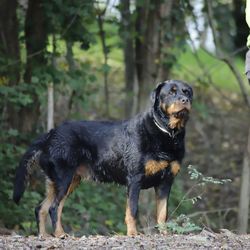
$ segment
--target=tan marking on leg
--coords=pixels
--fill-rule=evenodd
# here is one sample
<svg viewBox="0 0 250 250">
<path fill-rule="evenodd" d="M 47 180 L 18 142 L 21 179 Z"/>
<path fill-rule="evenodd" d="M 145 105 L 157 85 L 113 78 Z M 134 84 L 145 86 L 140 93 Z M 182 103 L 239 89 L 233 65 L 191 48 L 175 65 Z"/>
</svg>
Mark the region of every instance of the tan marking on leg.
<svg viewBox="0 0 250 250">
<path fill-rule="evenodd" d="M 57 219 L 56 228 L 54 234 L 55 237 L 59 238 L 63 238 L 67 236 L 67 235 L 64 231 L 64 230 L 62 226 L 61 220 L 62 212 L 65 201 L 67 197 L 66 195 L 61 201 L 58 207 L 57 214 Z"/>
<path fill-rule="evenodd" d="M 162 199 L 161 199 L 158 197 L 156 197 L 157 201 L 156 199 L 157 211 L 157 224 L 161 224 L 166 222 L 167 218 L 167 200 L 166 198 Z"/>
<path fill-rule="evenodd" d="M 157 224 L 159 225 L 166 223 L 168 214 L 167 213 L 167 198 L 160 198 L 157 189 L 155 193 L 156 195 L 156 216 Z M 161 226 L 159 228 L 160 233 L 167 234 L 167 231 L 165 226 L 162 227 L 162 229 Z"/>
<path fill-rule="evenodd" d="M 160 161 L 151 160 L 147 161 L 147 162 L 145 166 L 145 175 L 148 176 L 153 175 L 160 171 L 164 169 L 169 165 L 167 161 Z"/>
<path fill-rule="evenodd" d="M 39 236 L 44 237 L 50 236 L 46 231 L 46 221 L 49 209 L 54 199 L 55 195 L 55 188 L 54 183 L 48 180 L 46 180 L 46 197 L 44 201 L 42 202 L 41 207 L 39 211 Z"/>
<path fill-rule="evenodd" d="M 137 235 L 138 233 L 136 227 L 136 219 L 132 216 L 129 204 L 129 200 L 127 199 L 126 209 L 125 222 L 127 226 L 127 235 L 130 236 Z"/>
<path fill-rule="evenodd" d="M 174 161 L 170 163 L 171 169 L 172 174 L 175 176 L 179 173 L 180 169 L 180 165 L 179 162 L 175 161 Z"/>
<path fill-rule="evenodd" d="M 68 189 L 67 194 L 68 195 L 72 193 L 76 187 L 80 184 L 81 178 L 81 176 L 77 175 L 76 174 L 73 178 L 71 183 Z"/>
<path fill-rule="evenodd" d="M 67 193 L 63 199 L 61 201 L 58 207 L 57 214 L 57 219 L 56 228 L 54 233 L 55 237 L 62 238 L 64 238 L 68 236 L 64 231 L 62 224 L 62 218 L 61 220 L 62 214 L 62 212 L 65 201 L 69 194 L 70 195 L 80 183 L 81 179 L 81 177 L 80 175 L 76 175 L 79 173 L 77 171 L 77 174 L 73 177 L 72 181 L 68 189 Z"/>
</svg>

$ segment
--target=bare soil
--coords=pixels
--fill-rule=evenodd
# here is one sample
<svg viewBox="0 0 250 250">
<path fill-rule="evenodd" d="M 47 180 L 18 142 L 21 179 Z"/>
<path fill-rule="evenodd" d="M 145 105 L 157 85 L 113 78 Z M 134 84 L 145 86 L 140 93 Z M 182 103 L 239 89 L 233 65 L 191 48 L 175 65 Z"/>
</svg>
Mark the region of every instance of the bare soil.
<svg viewBox="0 0 250 250">
<path fill-rule="evenodd" d="M 205 230 L 204 230 L 199 234 L 177 235 L 162 235 L 158 234 L 150 235 L 142 235 L 133 237 L 121 236 L 102 236 L 98 235 L 78 238 L 71 236 L 66 239 L 58 239 L 51 237 L 44 239 L 40 239 L 39 237 L 33 236 L 26 237 L 18 235 L 14 235 L 0 236 L 0 249 L 20 249 L 24 250 L 29 249 L 96 249 L 141 249 L 139 250 L 148 249 L 148 250 L 155 249 L 231 249 L 250 249 L 250 235 L 237 235 L 223 228 L 220 233 L 215 233 Z"/>
</svg>

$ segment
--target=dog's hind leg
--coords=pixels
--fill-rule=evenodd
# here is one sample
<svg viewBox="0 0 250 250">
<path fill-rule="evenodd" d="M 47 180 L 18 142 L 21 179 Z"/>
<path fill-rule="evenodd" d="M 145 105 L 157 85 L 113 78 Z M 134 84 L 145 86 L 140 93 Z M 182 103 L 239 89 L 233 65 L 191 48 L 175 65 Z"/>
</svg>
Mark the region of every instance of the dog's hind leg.
<svg viewBox="0 0 250 250">
<path fill-rule="evenodd" d="M 72 180 L 66 194 L 62 200 L 61 201 L 58 207 L 57 214 L 57 221 L 56 223 L 54 235 L 57 237 L 61 238 L 65 238 L 67 235 L 64 231 L 61 221 L 62 212 L 64 204 L 68 195 L 72 193 L 74 190 L 79 184 L 81 180 L 81 177 L 77 175 L 75 175 Z"/>
<path fill-rule="evenodd" d="M 128 187 L 126 211 L 125 222 L 127 225 L 127 235 L 130 236 L 137 235 L 138 233 L 136 227 L 136 218 L 138 211 L 138 203 L 141 186 L 142 175 L 136 175 L 138 176 L 134 176 L 128 180 Z"/>
<path fill-rule="evenodd" d="M 73 168 L 68 167 L 67 169 L 64 168 L 63 172 L 60 172 L 62 169 L 58 167 L 56 163 L 52 163 L 56 165 L 53 169 L 54 172 L 52 176 L 56 176 L 55 180 L 55 185 L 56 193 L 53 201 L 49 209 L 49 213 L 51 218 L 52 224 L 54 231 L 54 236 L 59 238 L 63 238 L 67 236 L 64 231 L 62 226 L 61 219 L 62 210 L 66 199 L 70 189 L 70 186 L 73 185 L 72 182 L 74 179 L 73 177 L 74 173 Z M 58 173 L 55 172 L 58 171 Z"/>
<path fill-rule="evenodd" d="M 42 203 L 37 207 L 36 206 L 35 212 L 38 229 L 39 235 L 41 237 L 46 237 L 50 236 L 46 231 L 46 221 L 49 209 L 55 197 L 55 187 L 54 183 L 47 179 L 46 182 L 46 197 Z"/>
</svg>

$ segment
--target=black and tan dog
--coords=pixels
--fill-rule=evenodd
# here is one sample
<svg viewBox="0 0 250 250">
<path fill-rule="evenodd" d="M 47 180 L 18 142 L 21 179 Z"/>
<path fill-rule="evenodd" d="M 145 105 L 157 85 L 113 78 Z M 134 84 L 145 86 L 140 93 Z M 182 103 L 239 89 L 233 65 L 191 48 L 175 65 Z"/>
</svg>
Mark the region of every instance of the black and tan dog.
<svg viewBox="0 0 250 250">
<path fill-rule="evenodd" d="M 47 178 L 47 197 L 35 210 L 40 235 L 46 236 L 45 225 L 46 218 L 49 212 L 56 237 L 64 237 L 65 235 L 61 222 L 61 214 L 66 197 L 70 194 L 79 183 L 81 179 L 90 179 L 101 182 L 113 182 L 127 186 L 127 201 L 125 221 L 127 225 L 127 235 L 137 235 L 136 218 L 138 207 L 139 190 L 154 187 L 157 200 L 157 223 L 164 223 L 167 218 L 167 210 L 169 194 L 173 180 L 180 169 L 180 164 L 184 156 L 184 148 L 185 126 L 191 107 L 193 93 L 191 87 L 185 83 L 174 79 L 158 84 L 152 95 L 152 106 L 147 112 L 138 115 L 130 120 L 117 122 L 83 121 L 66 122 L 42 136 L 33 143 L 23 157 L 17 170 L 15 180 L 13 200 L 18 203 L 25 189 L 26 180 L 34 165 L 40 165 Z"/>
</svg>

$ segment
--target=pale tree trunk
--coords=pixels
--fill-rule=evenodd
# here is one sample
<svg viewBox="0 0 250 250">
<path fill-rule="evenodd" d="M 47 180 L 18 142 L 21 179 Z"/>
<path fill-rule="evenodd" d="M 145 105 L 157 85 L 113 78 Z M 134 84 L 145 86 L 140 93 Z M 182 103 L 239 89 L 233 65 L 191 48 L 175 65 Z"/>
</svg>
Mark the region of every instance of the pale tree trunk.
<svg viewBox="0 0 250 250">
<path fill-rule="evenodd" d="M 241 182 L 240 197 L 238 215 L 238 233 L 242 234 L 246 234 L 248 229 L 248 218 L 249 214 L 250 188 L 250 127 L 249 125 L 248 136 L 247 145 L 246 149 L 244 153 L 243 164 Z"/>
<path fill-rule="evenodd" d="M 47 118 L 47 131 L 52 130 L 50 129 L 54 128 L 54 85 L 52 81 L 51 83 L 49 83 L 47 88 L 48 100 L 47 98 L 48 103 Z M 52 54 L 52 61 L 51 61 L 53 68 L 56 68 L 56 39 L 55 34 L 53 34 L 52 39 L 52 45 L 53 49 Z"/>
<path fill-rule="evenodd" d="M 108 48 L 106 42 L 106 36 L 103 25 L 104 25 L 104 18 L 106 10 L 105 8 L 103 11 L 98 11 L 97 16 L 97 20 L 99 29 L 99 33 L 101 41 L 102 48 L 104 59 L 103 78 L 104 76 L 104 86 L 105 104 L 105 116 L 108 117 L 110 116 L 109 109 L 109 98 L 108 79 Z"/>
<path fill-rule="evenodd" d="M 50 129 L 54 128 L 54 88 L 53 83 L 50 83 L 49 82 L 47 91 L 48 95 L 48 104 L 47 121 L 47 131 L 52 130 Z"/>
</svg>

